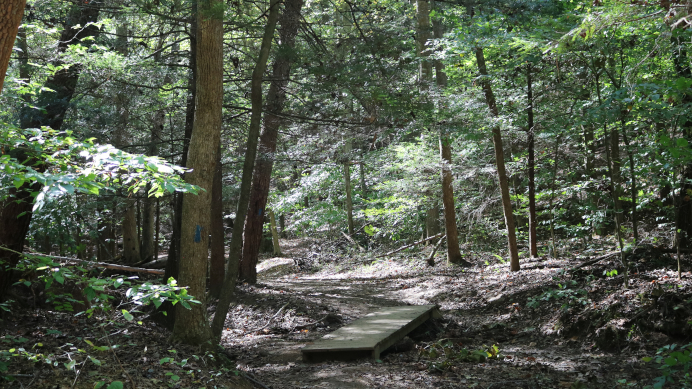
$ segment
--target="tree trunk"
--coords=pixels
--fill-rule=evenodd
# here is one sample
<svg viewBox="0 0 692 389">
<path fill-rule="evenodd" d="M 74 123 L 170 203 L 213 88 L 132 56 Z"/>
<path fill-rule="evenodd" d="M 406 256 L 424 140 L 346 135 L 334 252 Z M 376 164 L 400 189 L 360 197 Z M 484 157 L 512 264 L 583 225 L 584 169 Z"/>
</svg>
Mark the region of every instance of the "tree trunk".
<svg viewBox="0 0 692 389">
<path fill-rule="evenodd" d="M 292 63 L 291 55 L 300 23 L 300 15 L 304 0 L 286 0 L 285 8 L 279 21 L 280 27 L 278 32 L 280 38 L 278 54 L 273 65 L 271 81 L 268 93 L 257 159 L 253 174 L 250 200 L 244 230 L 244 242 L 239 277 L 249 283 L 256 283 L 256 268 L 262 236 L 264 217 L 264 210 L 266 206 L 269 190 L 279 129 L 283 120 L 278 116 L 283 110 L 285 99 L 285 91 Z"/>
<path fill-rule="evenodd" d="M 223 207 L 222 184 L 223 172 L 223 168 L 221 164 L 221 147 L 219 150 L 216 169 L 213 180 L 211 206 L 211 246 L 209 278 L 209 286 L 211 295 L 215 298 L 219 298 L 225 275 L 225 253 Z"/>
<path fill-rule="evenodd" d="M 4 0 L 0 7 L 0 94 L 2 91 L 5 77 L 13 50 L 15 40 L 24 12 L 26 0 Z"/>
<path fill-rule="evenodd" d="M 183 167 L 187 167 L 187 160 L 194 121 L 197 84 L 197 41 L 196 37 L 197 23 L 197 2 L 192 2 L 192 19 L 190 25 L 190 65 L 191 73 L 188 82 L 188 90 L 189 92 L 186 105 L 185 129 L 182 153 L 179 165 Z M 165 283 L 171 278 L 178 279 L 180 256 L 180 249 L 182 221 L 182 194 L 176 193 L 172 197 L 171 207 L 173 212 L 172 219 L 172 230 L 163 282 Z M 157 316 L 160 322 L 168 328 L 172 330 L 176 311 L 170 303 L 164 303 L 159 311 L 167 312 L 167 316 Z M 171 143 L 171 154 L 176 153 Z"/>
<path fill-rule="evenodd" d="M 20 114 L 20 123 L 23 128 L 36 128 L 45 125 L 59 132 L 64 119 L 65 114 L 73 96 L 81 68 L 77 64 L 57 72 L 46 80 L 45 87 L 33 105 L 22 110 Z M 32 216 L 33 200 L 31 193 L 41 190 L 41 185 L 35 183 L 11 190 L 8 197 L 0 203 L 0 247 L 6 247 L 21 253 Z M 74 44 L 83 38 L 96 36 L 99 30 L 93 25 L 75 31 L 73 27 L 78 24 L 84 26 L 90 22 L 97 22 L 100 8 L 87 1 L 89 7 L 75 7 L 67 19 L 58 44 L 58 53 L 64 52 L 70 44 Z M 4 300 L 7 289 L 13 282 L 13 270 L 21 255 L 0 250 L 0 262 L 4 266 L 0 270 L 0 301 Z M 4 150 L 22 162 L 28 158 L 23 151 Z M 3 51 L 6 44 L 10 45 L 10 52 L 14 41 L 14 35 L 10 44 L 8 34 L 0 47 Z M 10 12 L 9 3 L 19 7 L 19 2 L 11 2 L 0 7 L 6 12 Z M 6 62 L 0 62 L 1 72 L 3 80 L 6 70 Z M 20 15 L 7 13 L 20 19 L 23 6 L 23 1 L 21 8 L 14 8 Z M 3 17 L 1 26 L 6 30 L 5 24 L 8 20 Z M 43 167 L 36 165 L 34 169 L 42 171 Z M 17 21 L 12 34 L 16 33 Z M 83 44 L 90 45 L 89 41 Z"/>
<path fill-rule="evenodd" d="M 527 65 L 527 103 L 528 129 L 527 133 L 528 153 L 528 187 L 529 209 L 529 254 L 533 258 L 538 257 L 537 244 L 537 219 L 536 202 L 535 179 L 535 143 L 534 139 L 535 131 L 534 121 L 533 98 L 531 64 Z"/>
<path fill-rule="evenodd" d="M 347 220 L 348 232 L 350 236 L 353 236 L 354 232 L 353 209 L 351 192 L 350 161 L 345 161 L 343 165 L 344 175 L 344 188 L 346 196 L 346 206 Z"/>
<path fill-rule="evenodd" d="M 613 196 L 615 217 L 616 217 L 619 225 L 622 226 L 624 221 L 624 217 L 622 203 L 621 199 L 622 195 L 621 160 L 619 146 L 619 132 L 616 127 L 613 127 L 610 133 L 610 150 L 612 165 L 612 174 Z"/>
<path fill-rule="evenodd" d="M 26 185 L 16 189 L 12 188 L 6 200 L 1 204 L 0 213 L 0 247 L 4 247 L 17 252 L 22 252 L 32 216 L 33 198 L 30 192 L 40 190 L 40 184 L 35 184 L 31 186 Z M 5 294 L 14 281 L 13 276 L 13 270 L 19 261 L 21 256 L 12 252 L 0 249 L 0 302 L 4 301 Z"/>
<path fill-rule="evenodd" d="M 156 217 L 155 232 L 154 247 L 155 245 L 154 258 L 156 260 L 158 260 L 160 249 L 160 198 L 156 198 Z"/>
<path fill-rule="evenodd" d="M 509 185 L 505 169 L 504 155 L 501 132 L 499 126 L 495 125 L 492 130 L 499 184 L 501 190 L 503 209 L 508 235 L 508 246 L 510 257 L 510 266 L 512 271 L 516 271 L 520 270 L 517 244 L 515 226 L 509 189 Z M 483 50 L 481 47 L 477 47 L 475 51 L 479 72 L 482 78 L 482 87 L 485 95 L 485 99 L 491 113 L 495 118 L 499 117 L 499 113 L 491 86 L 489 80 Z"/>
<path fill-rule="evenodd" d="M 637 178 L 636 175 L 635 165 L 633 157 L 633 151 L 627 135 L 627 130 L 625 120 L 622 118 L 622 134 L 626 149 L 629 164 L 631 180 L 631 195 L 632 207 L 631 216 L 633 228 L 633 235 L 635 244 L 639 244 L 638 223 L 637 202 L 638 204 L 637 195 L 638 190 L 636 183 Z"/>
<path fill-rule="evenodd" d="M 464 260 L 460 252 L 454 200 L 452 165 L 452 160 L 451 141 L 444 127 L 440 127 L 439 138 L 441 162 L 442 188 L 442 196 L 444 208 L 445 224 L 445 228 L 447 240 L 447 256 L 448 262 L 468 266 L 472 264 Z M 434 63 L 435 68 L 436 82 L 441 91 L 447 87 L 447 76 L 444 70 L 444 65 L 440 60 L 435 60 Z M 442 39 L 443 35 L 442 26 L 437 18 L 432 21 L 433 27 L 433 34 L 436 39 Z"/>
<path fill-rule="evenodd" d="M 464 260 L 460 252 L 457 227 L 456 222 L 456 216 L 453 189 L 452 184 L 453 180 L 451 168 L 451 148 L 449 145 L 449 140 L 445 134 L 441 130 L 440 137 L 440 151 L 442 162 L 442 193 L 445 216 L 445 228 L 447 239 L 447 258 L 450 263 L 466 265 L 471 264 Z"/>
<path fill-rule="evenodd" d="M 123 220 L 121 230 L 123 238 L 123 255 L 122 255 L 124 263 L 129 264 L 137 263 L 141 261 L 139 241 L 137 232 L 136 211 L 136 200 L 126 200 Z"/>
<path fill-rule="evenodd" d="M 21 51 L 19 62 L 19 76 L 27 85 L 30 81 L 31 75 L 31 67 L 28 62 L 29 56 L 29 52 L 27 39 L 26 32 L 25 28 L 20 27 L 17 33 L 17 38 L 16 40 L 17 46 Z M 23 98 L 26 102 L 30 102 L 30 95 L 24 95 Z"/>
<path fill-rule="evenodd" d="M 283 214 L 282 213 L 279 217 L 279 226 L 281 230 L 280 234 L 281 238 L 285 238 L 284 239 L 288 236 L 287 235 L 285 228 L 285 215 Z"/>
<path fill-rule="evenodd" d="M 429 17 L 430 13 L 430 2 L 427 0 L 416 0 L 417 34 L 416 39 L 418 55 L 423 58 L 422 59 L 419 70 L 419 82 L 421 90 L 427 90 L 432 80 L 432 63 L 426 58 L 430 56 L 430 51 L 427 46 L 427 45 L 431 37 L 430 21 Z"/>
<path fill-rule="evenodd" d="M 359 166 L 360 183 L 361 189 L 361 194 L 362 198 L 366 198 L 367 196 L 367 189 L 365 173 L 365 164 L 362 160 Z"/>
<path fill-rule="evenodd" d="M 181 239 L 180 244 L 180 257 L 178 281 L 179 285 L 188 287 L 188 294 L 196 297 L 202 303 L 192 305 L 190 310 L 181 306 L 177 308 L 173 334 L 176 339 L 188 344 L 200 345 L 211 340 L 205 302 L 210 223 L 211 195 L 214 175 L 218 158 L 222 120 L 223 82 L 223 17 L 213 10 L 223 3 L 219 0 L 204 0 L 198 2 L 196 39 L 197 37 L 197 89 L 195 113 L 187 166 L 193 170 L 185 174 L 185 181 L 203 188 L 197 195 L 183 194 Z"/>
<path fill-rule="evenodd" d="M 262 41 L 259 57 L 252 75 L 251 90 L 251 101 L 252 111 L 246 153 L 243 168 L 239 198 L 234 227 L 229 251 L 228 270 L 212 325 L 212 333 L 216 344 L 220 341 L 227 313 L 234 295 L 236 282 L 238 277 L 240 259 L 242 252 L 242 242 L 244 223 L 249 205 L 251 184 L 256 155 L 262 115 L 262 82 L 279 13 L 279 0 L 272 0 Z"/>
<path fill-rule="evenodd" d="M 274 212 L 270 208 L 269 212 L 270 222 L 270 226 L 272 235 L 273 247 L 274 251 L 273 252 L 274 256 L 283 256 L 280 246 L 279 240 L 279 236 L 277 230 Z"/>
<path fill-rule="evenodd" d="M 683 248 L 688 248 L 692 247 L 692 196 L 689 195 L 692 193 L 692 162 L 681 167 L 681 179 L 680 194 L 676 197 L 676 225 L 677 239 L 676 246 Z M 683 77 L 688 79 L 692 79 L 692 71 L 688 56 L 687 42 L 684 42 L 682 36 L 670 37 L 673 45 L 673 60 L 677 77 Z M 683 136 L 692 144 L 692 120 L 686 119 L 681 126 Z M 688 104 L 692 103 L 692 93 L 684 93 L 681 104 Z"/>
<path fill-rule="evenodd" d="M 155 259 L 155 247 L 156 219 L 155 215 L 158 199 L 148 197 L 143 200 L 142 225 L 142 249 L 141 256 L 143 261 L 149 261 Z M 158 155 L 158 149 L 157 144 L 160 140 L 163 129 L 165 116 L 163 110 L 159 110 L 154 115 L 154 117 L 148 153 L 151 157 Z M 148 196 L 149 185 L 145 194 Z"/>
<path fill-rule="evenodd" d="M 425 231 L 426 237 L 430 237 L 439 234 L 440 230 L 439 213 L 439 205 L 435 204 L 430 208 L 426 212 L 426 217 L 425 221 L 426 225 L 426 229 Z"/>
</svg>

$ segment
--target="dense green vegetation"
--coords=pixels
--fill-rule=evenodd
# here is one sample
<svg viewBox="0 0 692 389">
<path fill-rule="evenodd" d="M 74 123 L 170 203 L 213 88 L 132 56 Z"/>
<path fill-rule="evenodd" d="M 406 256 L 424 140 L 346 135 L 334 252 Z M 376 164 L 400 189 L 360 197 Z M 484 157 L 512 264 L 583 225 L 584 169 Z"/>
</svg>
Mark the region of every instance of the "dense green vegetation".
<svg viewBox="0 0 692 389">
<path fill-rule="evenodd" d="M 7 311 L 23 308 L 11 302 L 33 283 L 80 285 L 89 315 L 111 310 L 108 293 L 125 281 L 90 272 L 88 261 L 142 267 L 159 259 L 167 262 L 159 284 L 149 282 L 126 294 L 140 305 L 149 302 L 171 313 L 162 319 L 182 341 L 205 344 L 214 350 L 238 279 L 254 284 L 259 248 L 272 238 L 269 220 L 270 209 L 281 237 L 347 238 L 352 246 L 370 254 L 444 234 L 450 263 L 468 266 L 472 249 L 490 252 L 517 272 L 527 257 L 567 257 L 603 244 L 618 252 L 620 264 L 615 273 L 627 289 L 632 265 L 628 256 L 639 247 L 654 247 L 676 253 L 678 277 L 682 277 L 681 256 L 692 251 L 692 60 L 687 52 L 692 38 L 688 2 L 509 0 L 444 2 L 371 0 L 307 1 L 128 0 L 105 1 L 28 0 L 15 41 L 0 40 L 12 52 L 0 96 L 0 261 L 0 304 Z M 206 304 L 214 302 L 194 292 L 197 313 L 172 309 L 171 301 L 188 305 L 195 284 L 221 298 L 215 324 L 207 330 Z M 68 311 L 81 299 L 55 292 L 51 302 Z M 582 296 L 558 290 L 533 300 Z M 58 261 L 58 257 L 85 260 L 76 269 Z M 209 256 L 213 270 L 208 285 L 204 269 Z M 120 311 L 132 321 L 130 310 Z"/>
</svg>

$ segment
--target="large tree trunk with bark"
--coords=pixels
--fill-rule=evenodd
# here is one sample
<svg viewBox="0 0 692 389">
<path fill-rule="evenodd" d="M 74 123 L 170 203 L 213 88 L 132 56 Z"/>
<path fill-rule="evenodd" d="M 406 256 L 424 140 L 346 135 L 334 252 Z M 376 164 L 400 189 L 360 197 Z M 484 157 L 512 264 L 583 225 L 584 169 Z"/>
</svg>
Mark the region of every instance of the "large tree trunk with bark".
<svg viewBox="0 0 692 389">
<path fill-rule="evenodd" d="M 501 193 L 504 214 L 508 235 L 508 246 L 510 257 L 510 266 L 512 271 L 516 271 L 520 270 L 514 218 L 509 190 L 509 185 L 505 167 L 503 146 L 501 133 L 499 125 L 495 125 L 492 130 L 499 184 Z M 479 46 L 475 51 L 479 72 L 482 78 L 481 82 L 485 97 L 486 103 L 491 113 L 495 118 L 499 117 L 499 113 L 491 86 L 489 80 L 483 50 Z"/>
<path fill-rule="evenodd" d="M 177 307 L 173 336 L 186 344 L 201 345 L 211 340 L 206 310 L 206 280 L 209 242 L 211 199 L 212 184 L 218 158 L 222 120 L 223 82 L 223 16 L 213 12 L 222 1 L 216 0 L 206 0 L 197 2 L 197 92 L 195 106 L 195 114 L 187 164 L 192 170 L 185 175 L 185 181 L 205 189 L 196 195 L 188 194 L 183 195 L 181 239 L 180 244 L 179 285 L 188 287 L 188 292 L 202 303 L 192 305 L 190 310 L 181 306 Z"/>
<path fill-rule="evenodd" d="M 256 283 L 256 268 L 263 229 L 264 215 L 263 211 L 266 207 L 278 134 L 282 121 L 278 115 L 282 112 L 285 100 L 285 91 L 288 81 L 292 62 L 291 55 L 300 23 L 300 17 L 303 0 L 286 0 L 285 8 L 279 22 L 280 49 L 273 65 L 271 81 L 267 97 L 263 127 L 260 138 L 258 158 L 254 169 L 250 200 L 245 223 L 243 253 L 240 268 L 240 278 L 250 283 Z"/>
<path fill-rule="evenodd" d="M 681 183 L 679 195 L 675 196 L 676 202 L 675 206 L 676 210 L 676 238 L 675 246 L 682 248 L 688 248 L 692 247 L 692 196 L 689 195 L 692 193 L 692 163 L 681 167 Z M 671 42 L 673 45 L 673 60 L 677 77 L 683 77 L 688 79 L 692 79 L 692 70 L 690 66 L 687 44 L 681 37 L 672 37 Z M 681 125 L 683 135 L 692 145 L 692 120 L 685 120 Z M 682 104 L 688 104 L 692 103 L 692 93 L 684 93 L 682 97 Z"/>
<path fill-rule="evenodd" d="M 190 26 L 190 65 L 191 73 L 188 82 L 188 89 L 189 93 L 187 98 L 185 123 L 182 152 L 179 166 L 187 167 L 187 160 L 194 121 L 197 84 L 197 45 L 196 32 L 197 20 L 196 16 L 197 12 L 197 2 L 193 2 L 192 7 L 192 16 Z M 163 283 L 167 283 L 170 278 L 178 280 L 179 269 L 182 220 L 182 211 L 183 195 L 180 193 L 175 193 L 172 198 L 171 207 L 173 211 L 171 228 L 172 230 L 164 276 Z M 176 310 L 170 302 L 166 302 L 158 309 L 159 313 L 166 311 L 167 315 L 159 314 L 155 317 L 159 323 L 172 330 L 175 322 Z M 176 151 L 171 143 L 171 154 L 175 154 Z"/>
<path fill-rule="evenodd" d="M 8 67 L 10 58 L 12 54 L 15 40 L 24 12 L 26 0 L 4 0 L 0 6 L 0 94 L 2 91 L 5 77 Z"/>
<path fill-rule="evenodd" d="M 247 147 L 242 174 L 240 192 L 231 242 L 229 249 L 228 271 L 225 278 L 223 287 L 211 328 L 215 344 L 220 341 L 227 313 L 234 296 L 236 282 L 238 277 L 240 258 L 242 254 L 242 244 L 243 230 L 250 200 L 250 190 L 256 156 L 262 116 L 262 83 L 279 13 L 279 0 L 272 0 L 263 37 L 258 60 L 252 75 L 251 88 L 251 120 L 249 129 Z"/>
<path fill-rule="evenodd" d="M 61 128 L 65 115 L 75 91 L 81 68 L 78 64 L 68 68 L 60 70 L 46 80 L 44 89 L 39 95 L 33 105 L 22 110 L 20 114 L 20 123 L 23 128 L 37 128 L 41 126 L 48 126 L 59 132 Z M 31 193 L 41 190 L 41 185 L 37 184 L 23 186 L 16 190 L 12 190 L 9 197 L 0 203 L 0 247 L 6 247 L 21 253 L 32 216 L 33 200 Z M 79 44 L 80 40 L 86 37 L 92 37 L 98 35 L 98 28 L 92 25 L 76 30 L 72 28 L 76 25 L 86 26 L 88 23 L 97 21 L 100 9 L 89 1 L 86 7 L 74 7 L 60 36 L 58 47 L 58 53 L 64 52 L 70 44 Z M 4 299 L 7 289 L 12 284 L 13 270 L 21 255 L 0 249 L 0 302 Z M 15 150 L 10 150 L 10 155 L 21 161 L 26 160 L 28 156 L 21 151 Z M 30 159 L 28 163 L 34 164 L 33 168 L 40 171 L 46 168 L 37 161 Z"/>
</svg>

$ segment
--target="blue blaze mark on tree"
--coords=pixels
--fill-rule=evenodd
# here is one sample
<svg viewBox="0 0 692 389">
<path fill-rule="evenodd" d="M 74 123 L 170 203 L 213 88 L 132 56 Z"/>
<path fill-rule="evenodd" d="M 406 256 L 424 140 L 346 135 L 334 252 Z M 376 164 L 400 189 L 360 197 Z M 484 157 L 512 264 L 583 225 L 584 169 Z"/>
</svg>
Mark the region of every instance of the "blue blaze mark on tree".
<svg viewBox="0 0 692 389">
<path fill-rule="evenodd" d="M 197 224 L 194 238 L 194 242 L 197 243 L 201 242 L 201 232 L 203 228 L 199 225 L 198 226 Z"/>
<path fill-rule="evenodd" d="M 261 209 L 262 208 L 258 209 L 258 215 L 260 215 L 261 217 L 263 210 Z"/>
</svg>

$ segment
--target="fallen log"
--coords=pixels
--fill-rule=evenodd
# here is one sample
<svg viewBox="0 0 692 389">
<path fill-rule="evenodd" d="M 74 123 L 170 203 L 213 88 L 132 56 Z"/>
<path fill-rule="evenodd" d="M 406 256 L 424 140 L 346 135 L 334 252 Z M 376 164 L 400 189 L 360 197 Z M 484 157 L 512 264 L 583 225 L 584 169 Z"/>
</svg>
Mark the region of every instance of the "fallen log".
<svg viewBox="0 0 692 389">
<path fill-rule="evenodd" d="M 568 270 L 568 272 L 572 272 L 581 268 L 592 265 L 603 260 L 619 254 L 620 254 L 620 251 L 615 251 L 600 256 L 591 260 L 583 262 L 580 264 Z"/>
<path fill-rule="evenodd" d="M 163 258 L 141 264 L 139 267 L 149 269 L 162 269 L 166 266 L 168 259 L 167 257 Z"/>
<path fill-rule="evenodd" d="M 343 232 L 341 232 L 346 239 L 353 244 L 358 247 L 359 251 L 363 252 L 365 251 L 363 247 L 362 247 L 350 236 L 342 231 Z"/>
<path fill-rule="evenodd" d="M 439 248 L 446 237 L 446 235 L 440 238 L 440 239 L 434 247 L 432 251 L 427 260 L 427 264 L 430 266 L 434 266 L 435 265 L 434 258 L 436 252 Z"/>
<path fill-rule="evenodd" d="M 165 274 L 165 270 L 153 269 L 141 268 L 122 265 L 99 262 L 95 262 L 66 257 L 55 256 L 43 254 L 33 253 L 27 253 L 23 254 L 33 256 L 50 258 L 56 260 L 69 262 L 70 263 L 84 265 L 88 267 L 93 267 L 104 268 L 123 271 L 132 272 L 137 272 L 161 275 Z"/>
<path fill-rule="evenodd" d="M 434 236 L 426 238 L 417 242 L 404 246 L 400 248 L 381 255 L 375 257 L 375 258 L 379 258 L 391 255 L 404 250 L 408 248 L 413 247 L 431 240 L 433 240 L 440 237 L 444 235 L 444 233 L 441 233 Z"/>
</svg>

